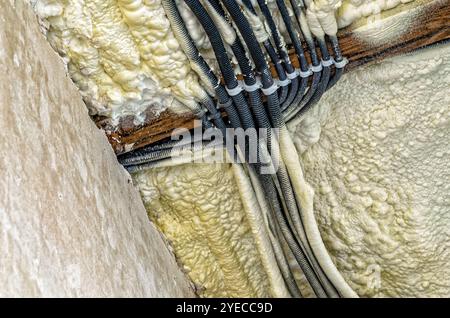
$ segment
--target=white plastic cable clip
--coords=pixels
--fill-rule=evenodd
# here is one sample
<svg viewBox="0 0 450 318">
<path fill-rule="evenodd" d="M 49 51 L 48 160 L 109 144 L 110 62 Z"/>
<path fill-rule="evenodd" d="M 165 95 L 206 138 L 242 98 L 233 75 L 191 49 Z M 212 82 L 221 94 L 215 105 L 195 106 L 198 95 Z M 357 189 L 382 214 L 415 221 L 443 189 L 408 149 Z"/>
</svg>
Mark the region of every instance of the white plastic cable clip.
<svg viewBox="0 0 450 318">
<path fill-rule="evenodd" d="M 292 81 L 288 78 L 284 79 L 286 80 L 282 80 L 276 79 L 275 81 L 279 87 L 284 87 L 290 84 L 291 82 Z"/>
<path fill-rule="evenodd" d="M 294 78 L 298 77 L 299 74 L 298 73 L 296 69 L 294 72 L 290 73 L 286 73 L 287 78 L 291 80 L 296 79 Z"/>
<path fill-rule="evenodd" d="M 320 62 L 320 64 L 316 66 L 312 65 L 310 66 L 310 70 L 315 73 L 321 72 L 323 68 L 322 64 Z"/>
<path fill-rule="evenodd" d="M 242 84 L 243 83 L 238 82 L 238 85 L 235 87 L 231 89 L 226 86 L 225 87 L 226 90 L 229 96 L 235 96 L 242 92 L 243 91 Z"/>
<path fill-rule="evenodd" d="M 331 56 L 328 60 L 321 60 L 321 63 L 323 67 L 328 67 L 334 64 L 334 60 Z"/>
<path fill-rule="evenodd" d="M 279 87 L 276 82 L 273 82 L 273 83 L 270 87 L 266 88 L 261 88 L 261 92 L 262 91 L 264 95 L 268 96 L 274 94 L 272 93 L 276 92 Z"/>
<path fill-rule="evenodd" d="M 246 85 L 245 82 L 242 82 L 242 85 L 245 91 L 248 92 L 252 92 L 257 90 L 261 88 L 262 86 L 261 81 L 259 77 L 256 77 L 256 81 L 255 84 L 251 85 Z"/>
<path fill-rule="evenodd" d="M 303 71 L 300 69 L 298 69 L 298 73 L 300 77 L 305 78 L 306 78 L 312 75 L 313 73 L 313 72 L 310 67 L 307 71 Z"/>
<path fill-rule="evenodd" d="M 348 59 L 344 57 L 342 60 L 343 61 L 336 62 L 335 60 L 334 63 L 336 68 L 344 68 L 348 63 Z"/>
</svg>

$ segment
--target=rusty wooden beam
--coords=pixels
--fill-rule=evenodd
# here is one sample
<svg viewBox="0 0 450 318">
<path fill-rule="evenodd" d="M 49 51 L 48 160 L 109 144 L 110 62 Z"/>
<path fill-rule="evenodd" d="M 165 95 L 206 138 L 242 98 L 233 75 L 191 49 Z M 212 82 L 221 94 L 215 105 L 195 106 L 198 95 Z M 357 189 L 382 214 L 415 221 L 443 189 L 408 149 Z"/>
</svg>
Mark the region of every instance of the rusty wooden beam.
<svg viewBox="0 0 450 318">
<path fill-rule="evenodd" d="M 363 65 L 401 54 L 407 53 L 420 48 L 450 40 L 450 7 L 449 0 L 434 0 L 423 3 L 416 9 L 415 22 L 408 26 L 408 32 L 401 35 L 391 41 L 386 41 L 381 44 L 376 44 L 365 42 L 354 28 L 347 28 L 339 31 L 338 35 L 343 55 L 347 57 L 349 61 L 345 71 L 349 72 Z M 139 126 L 134 126 L 132 118 L 123 118 L 118 126 L 113 127 L 107 119 L 103 118 L 95 119 L 98 126 L 104 129 L 114 149 L 117 154 L 124 153 L 159 141 L 170 136 L 173 129 L 180 128 L 192 129 L 194 125 L 194 118 L 190 113 L 178 114 L 168 111 L 158 114 L 148 113 L 145 122 Z"/>
<path fill-rule="evenodd" d="M 437 0 L 435 1 L 429 1 L 415 8 L 415 21 L 408 26 L 409 30 L 395 39 L 384 43 L 376 45 L 365 42 L 360 37 L 353 29 L 349 28 L 341 30 L 338 34 L 341 47 L 344 55 L 350 60 L 345 72 L 348 72 L 360 66 L 375 62 L 398 55 L 408 53 L 421 48 L 447 41 L 450 39 L 450 0 Z"/>
</svg>

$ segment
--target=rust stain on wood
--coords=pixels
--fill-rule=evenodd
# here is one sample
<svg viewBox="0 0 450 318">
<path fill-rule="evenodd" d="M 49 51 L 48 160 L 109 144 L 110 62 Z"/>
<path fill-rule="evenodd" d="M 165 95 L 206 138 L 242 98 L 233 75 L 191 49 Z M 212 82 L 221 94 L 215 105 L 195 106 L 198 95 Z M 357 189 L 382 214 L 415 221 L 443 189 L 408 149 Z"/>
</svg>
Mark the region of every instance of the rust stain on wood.
<svg viewBox="0 0 450 318">
<path fill-rule="evenodd" d="M 98 127 L 104 130 L 116 154 L 120 154 L 152 144 L 166 138 L 170 137 L 174 129 L 179 128 L 193 129 L 195 124 L 193 115 L 190 113 L 177 114 L 170 111 L 165 111 L 159 114 L 147 116 L 145 122 L 141 125 L 137 126 L 133 124 L 133 119 L 125 117 L 119 124 L 117 127 L 112 127 L 108 120 L 100 119 L 96 122 Z"/>
</svg>

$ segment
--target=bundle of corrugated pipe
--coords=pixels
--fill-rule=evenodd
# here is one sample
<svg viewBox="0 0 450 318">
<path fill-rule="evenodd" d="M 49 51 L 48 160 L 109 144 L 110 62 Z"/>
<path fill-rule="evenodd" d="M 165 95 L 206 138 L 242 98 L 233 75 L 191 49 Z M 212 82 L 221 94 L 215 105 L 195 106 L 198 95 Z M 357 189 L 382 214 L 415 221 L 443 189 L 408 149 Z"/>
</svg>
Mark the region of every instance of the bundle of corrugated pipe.
<svg viewBox="0 0 450 318">
<path fill-rule="evenodd" d="M 265 201 L 261 206 L 266 207 L 265 216 L 273 251 L 285 284 L 291 296 L 302 297 L 299 286 L 293 275 L 293 266 L 300 268 L 314 293 L 318 297 L 351 297 L 356 296 L 335 267 L 323 244 L 312 210 L 304 208 L 305 192 L 303 181 L 299 176 L 301 169 L 298 155 L 286 127 L 287 122 L 300 118 L 317 103 L 325 91 L 334 85 L 340 78 L 346 62 L 341 53 L 336 35 L 337 27 L 334 20 L 316 14 L 308 7 L 314 7 L 313 0 L 276 0 L 272 1 L 284 25 L 282 33 L 274 18 L 274 6 L 269 7 L 266 0 L 162 0 L 165 11 L 177 40 L 188 58 L 192 68 L 198 75 L 207 93 L 199 102 L 201 106 L 196 114 L 206 128 L 220 129 L 226 143 L 227 128 L 255 129 L 259 132 L 256 159 L 251 162 L 248 147 L 235 144 L 245 165 L 258 198 Z M 169 141 L 131 152 L 119 157 L 120 162 L 131 172 L 162 165 L 172 156 L 172 148 L 181 142 Z M 192 38 L 179 9 L 183 1 L 200 23 L 210 42 L 220 73 L 215 73 L 203 57 Z M 262 172 L 267 165 L 277 167 L 272 173 Z M 304 46 L 309 52 L 310 64 L 305 54 Z M 201 151 L 208 147 L 201 144 Z M 190 150 L 196 152 L 198 145 Z M 295 259 L 294 265 L 288 260 Z M 275 71 L 271 72 L 271 63 Z"/>
</svg>

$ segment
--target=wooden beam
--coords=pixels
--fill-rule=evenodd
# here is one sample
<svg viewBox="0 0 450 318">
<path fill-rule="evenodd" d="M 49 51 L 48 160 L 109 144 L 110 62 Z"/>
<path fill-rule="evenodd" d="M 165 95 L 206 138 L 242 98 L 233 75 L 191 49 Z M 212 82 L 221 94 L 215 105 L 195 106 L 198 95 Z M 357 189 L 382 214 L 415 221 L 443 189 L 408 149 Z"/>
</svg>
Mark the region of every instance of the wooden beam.
<svg viewBox="0 0 450 318">
<path fill-rule="evenodd" d="M 338 36 L 343 55 L 347 57 L 349 61 L 345 71 L 349 72 L 363 65 L 401 54 L 407 53 L 420 48 L 450 40 L 450 7 L 449 0 L 435 0 L 422 3 L 419 7 L 406 9 L 415 11 L 414 23 L 408 25 L 408 31 L 392 40 L 376 44 L 364 41 L 356 29 L 348 28 L 339 31 Z M 170 136 L 173 129 L 180 128 L 194 129 L 194 118 L 190 113 L 176 114 L 170 111 L 166 111 L 160 114 L 147 113 L 145 122 L 139 126 L 134 126 L 132 117 L 124 117 L 117 127 L 113 127 L 107 118 L 94 118 L 98 126 L 104 130 L 116 153 L 121 154 L 159 141 Z M 395 16 L 387 18 L 395 19 Z"/>
<path fill-rule="evenodd" d="M 450 0 L 436 0 L 434 1 L 429 1 L 417 7 L 409 9 L 414 11 L 413 16 L 414 22 L 406 26 L 409 30 L 391 41 L 387 41 L 380 44 L 374 44 L 369 42 L 365 42 L 355 30 L 349 28 L 341 30 L 338 34 L 340 45 L 344 55 L 349 59 L 349 63 L 345 70 L 347 72 L 366 64 L 380 61 L 386 58 L 406 53 L 435 44 L 444 42 L 450 39 Z M 408 22 L 399 18 L 396 23 L 406 23 Z M 390 19 L 397 19 L 393 15 Z M 412 1 L 409 6 L 414 4 Z"/>
</svg>

